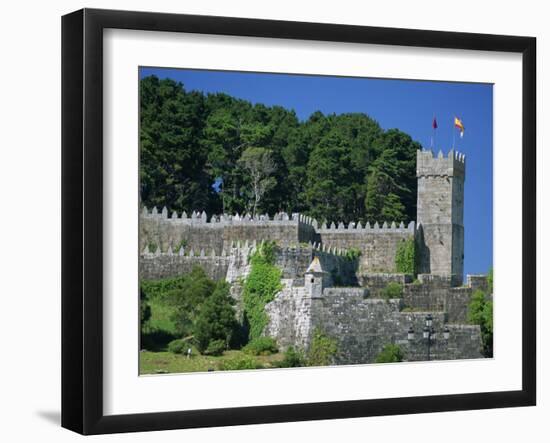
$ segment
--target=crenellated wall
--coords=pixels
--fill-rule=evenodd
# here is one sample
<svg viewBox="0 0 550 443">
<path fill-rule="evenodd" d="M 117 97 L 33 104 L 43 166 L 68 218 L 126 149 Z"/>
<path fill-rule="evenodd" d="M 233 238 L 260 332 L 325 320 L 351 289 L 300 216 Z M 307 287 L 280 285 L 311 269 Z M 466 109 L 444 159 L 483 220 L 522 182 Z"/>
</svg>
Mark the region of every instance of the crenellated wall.
<svg viewBox="0 0 550 443">
<path fill-rule="evenodd" d="M 217 280 L 224 279 L 232 283 L 243 275 L 234 275 L 234 269 L 242 269 L 243 263 L 248 266 L 248 258 L 255 250 L 258 243 L 245 241 L 231 242 L 228 248 L 223 250 L 218 254 L 214 248 L 210 250 L 187 248 L 182 247 L 177 251 L 173 251 L 171 246 L 163 253 L 159 247 L 154 251 L 150 251 L 147 244 L 140 255 L 140 279 L 155 279 L 170 278 L 190 272 L 194 266 L 201 266 L 210 278 Z M 328 280 L 331 285 L 357 285 L 356 272 L 359 261 L 348 257 L 345 249 L 330 248 L 317 244 L 301 244 L 284 247 L 276 246 L 275 251 L 275 264 L 281 271 L 283 279 L 303 279 L 304 273 L 314 257 L 318 257 L 323 267 L 329 273 Z"/>
<path fill-rule="evenodd" d="M 174 212 L 169 216 L 166 207 L 160 212 L 155 208 L 150 211 L 144 207 L 141 212 L 140 218 L 139 243 L 141 252 L 148 245 L 159 246 L 162 251 L 166 251 L 170 245 L 176 250 L 182 245 L 186 248 L 214 250 L 219 254 L 225 249 L 229 249 L 233 243 L 246 241 L 253 242 L 274 241 L 280 246 L 284 247 L 301 243 L 316 242 L 318 238 L 309 218 L 296 213 L 291 216 L 285 213 L 280 213 L 271 218 L 267 215 L 252 217 L 248 215 L 215 215 L 208 219 L 207 214 L 194 212 L 189 217 L 185 212 L 180 215 Z"/>
<path fill-rule="evenodd" d="M 358 267 L 359 274 L 372 273 L 391 273 L 396 271 L 395 262 L 396 251 L 401 242 L 414 238 L 418 244 L 420 273 L 453 276 L 453 285 L 461 285 L 463 276 L 464 244 L 463 209 L 464 201 L 465 156 L 453 150 L 445 155 L 422 150 L 417 152 L 418 195 L 417 200 L 417 224 L 411 222 L 406 226 L 402 223 L 369 223 L 353 222 L 346 225 L 341 222 L 320 225 L 315 219 L 297 213 L 289 215 L 283 212 L 273 215 L 216 215 L 208 217 L 205 212 L 199 213 L 194 211 L 191 215 L 170 213 L 166 207 L 160 212 L 155 208 L 150 212 L 143 207 L 140 218 L 140 251 L 147 246 L 166 252 L 169 246 L 177 250 L 181 246 L 187 248 L 213 250 L 217 256 L 239 241 L 274 241 L 281 247 L 290 247 L 306 243 L 319 244 L 324 247 L 340 249 L 356 249 L 362 252 Z"/>
<path fill-rule="evenodd" d="M 206 213 L 201 214 L 194 213 L 190 218 L 184 212 L 180 218 L 175 212 L 169 219 L 168 212 L 165 208 L 159 213 L 155 207 L 150 213 L 147 208 L 143 208 L 141 213 L 139 225 L 139 243 L 140 251 L 143 251 L 147 246 L 151 249 L 155 249 L 159 247 L 161 251 L 166 252 L 170 246 L 175 250 L 179 250 L 182 245 L 186 249 L 194 249 L 195 251 L 206 250 L 213 250 L 220 255 L 224 247 L 223 236 L 224 225 L 217 223 L 206 223 Z"/>
<path fill-rule="evenodd" d="M 155 207 L 150 213 L 147 208 L 143 208 L 140 219 L 140 250 L 143 251 L 147 245 L 151 249 L 167 251 L 169 247 L 179 249 L 181 245 L 187 248 L 213 250 L 217 256 L 224 250 L 228 250 L 234 243 L 248 241 L 275 241 L 279 247 L 295 247 L 301 244 L 317 244 L 325 250 L 343 250 L 356 249 L 362 252 L 358 266 L 359 273 L 370 272 L 395 272 L 395 256 L 399 243 L 415 236 L 415 225 L 413 221 L 408 225 L 392 223 L 374 224 L 349 223 L 346 227 L 343 223 L 318 226 L 317 220 L 298 214 L 288 215 L 284 213 L 276 214 L 272 219 L 267 215 L 254 217 L 237 215 L 233 216 L 228 215 L 214 216 L 209 219 L 205 213 L 200 214 L 195 212 L 189 217 L 184 213 L 180 216 L 174 213 L 169 217 L 166 207 L 159 213 Z"/>
<path fill-rule="evenodd" d="M 407 227 L 402 223 L 398 225 L 394 223 L 389 224 L 385 223 L 381 226 L 377 223 L 372 226 L 367 222 L 364 226 L 360 223 L 351 223 L 346 227 L 342 222 L 336 226 L 334 222 L 328 227 L 324 224 L 317 231 L 320 236 L 322 243 L 333 247 L 351 249 L 358 249 L 361 253 L 358 272 L 360 274 L 370 272 L 381 272 L 388 273 L 395 272 L 395 256 L 399 243 L 415 237 L 415 223 L 411 222 Z"/>
</svg>

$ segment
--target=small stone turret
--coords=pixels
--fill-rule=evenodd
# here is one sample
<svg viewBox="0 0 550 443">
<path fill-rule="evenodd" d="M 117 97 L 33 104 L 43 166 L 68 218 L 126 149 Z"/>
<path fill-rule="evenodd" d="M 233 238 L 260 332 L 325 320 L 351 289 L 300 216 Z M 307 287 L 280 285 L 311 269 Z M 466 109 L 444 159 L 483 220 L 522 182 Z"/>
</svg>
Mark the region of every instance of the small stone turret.
<svg viewBox="0 0 550 443">
<path fill-rule="evenodd" d="M 320 262 L 318 257 L 314 257 L 311 263 L 307 269 L 305 273 L 305 288 L 306 294 L 309 294 L 311 298 L 321 298 L 323 293 L 323 288 L 327 278 L 329 274 L 323 270 Z"/>
</svg>

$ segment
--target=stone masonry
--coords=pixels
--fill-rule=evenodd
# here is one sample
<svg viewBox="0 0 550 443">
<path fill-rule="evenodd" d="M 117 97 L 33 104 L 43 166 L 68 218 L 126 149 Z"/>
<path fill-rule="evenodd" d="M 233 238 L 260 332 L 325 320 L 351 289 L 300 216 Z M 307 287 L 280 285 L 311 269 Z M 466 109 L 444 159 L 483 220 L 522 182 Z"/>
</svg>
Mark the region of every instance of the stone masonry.
<svg viewBox="0 0 550 443">
<path fill-rule="evenodd" d="M 463 218 L 465 163 L 464 156 L 451 150 L 445 157 L 441 152 L 436 156 L 430 151 L 417 151 L 418 202 L 417 222 L 404 223 L 322 223 L 301 214 L 249 215 L 216 215 L 208 217 L 206 213 L 179 214 L 143 208 L 140 218 L 140 277 L 144 279 L 160 279 L 185 274 L 198 264 L 212 279 L 224 279 L 231 284 L 231 293 L 236 300 L 238 313 L 242 313 L 241 286 L 250 269 L 249 258 L 260 241 L 276 241 L 275 265 L 281 270 L 283 288 L 265 308 L 270 320 L 263 334 L 275 338 L 282 349 L 292 346 L 308 349 L 314 329 L 318 328 L 338 341 L 337 364 L 371 363 L 386 344 L 395 343 L 403 347 L 407 360 L 426 360 L 426 345 L 421 333 L 426 315 L 431 312 L 437 333 L 431 349 L 431 359 L 481 358 L 481 335 L 479 326 L 467 324 L 467 305 L 474 290 L 487 288 L 487 278 L 479 275 L 467 277 L 467 284 L 463 286 L 464 234 Z M 399 243 L 413 238 L 417 245 L 420 272 L 417 277 L 396 273 L 395 258 Z M 398 283 L 404 290 L 401 298 L 388 300 L 384 299 L 384 290 L 389 283 Z M 409 327 L 416 332 L 414 340 L 406 340 Z M 442 335 L 443 328 L 449 329 L 449 339 L 445 340 Z"/>
<path fill-rule="evenodd" d="M 417 221 L 420 227 L 419 235 L 421 248 L 421 272 L 442 275 L 452 275 L 457 282 L 462 282 L 464 254 L 464 229 L 463 222 L 465 166 L 465 156 L 452 150 L 445 157 L 441 151 L 435 159 L 431 151 L 417 151 L 417 173 L 418 183 L 417 206 Z"/>
</svg>

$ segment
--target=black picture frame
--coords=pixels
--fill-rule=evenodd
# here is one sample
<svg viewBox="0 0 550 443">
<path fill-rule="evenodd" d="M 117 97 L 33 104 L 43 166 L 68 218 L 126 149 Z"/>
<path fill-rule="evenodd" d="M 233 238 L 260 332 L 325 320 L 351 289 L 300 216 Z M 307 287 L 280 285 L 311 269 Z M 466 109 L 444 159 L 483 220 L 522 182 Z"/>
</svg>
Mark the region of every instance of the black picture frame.
<svg viewBox="0 0 550 443">
<path fill-rule="evenodd" d="M 64 16 L 62 20 L 62 426 L 83 434 L 95 434 L 327 419 L 525 406 L 536 405 L 536 62 L 536 38 L 525 37 L 385 28 L 206 16 L 83 9 Z M 103 244 L 103 149 L 102 145 L 103 129 L 103 31 L 108 28 L 324 41 L 507 52 L 522 54 L 523 83 L 522 114 L 523 229 L 522 234 L 522 389 L 516 391 L 494 392 L 295 404 L 106 416 L 103 412 L 103 346 L 102 339 L 103 311 L 102 288 Z"/>
</svg>

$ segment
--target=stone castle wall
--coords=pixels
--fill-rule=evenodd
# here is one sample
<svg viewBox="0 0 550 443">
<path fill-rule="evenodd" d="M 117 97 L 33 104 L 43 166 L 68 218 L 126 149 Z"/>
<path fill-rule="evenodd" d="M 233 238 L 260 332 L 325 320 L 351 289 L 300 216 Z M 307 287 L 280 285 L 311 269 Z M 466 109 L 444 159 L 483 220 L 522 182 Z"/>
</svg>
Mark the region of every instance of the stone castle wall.
<svg viewBox="0 0 550 443">
<path fill-rule="evenodd" d="M 304 274 L 314 257 L 318 257 L 322 267 L 327 273 L 327 282 L 329 285 L 344 286 L 353 286 L 357 285 L 357 281 L 356 274 L 358 266 L 358 259 L 348 259 L 346 249 L 335 249 L 323 247 L 318 244 L 313 245 L 300 245 L 283 248 L 277 247 L 275 257 L 275 264 L 282 272 L 282 278 L 287 279 L 302 279 Z"/>
<path fill-rule="evenodd" d="M 274 300 L 266 305 L 265 309 L 269 318 L 269 322 L 264 331 L 265 335 L 276 338 L 278 345 L 282 348 L 287 348 L 291 346 L 302 348 L 306 348 L 310 340 L 311 328 L 311 313 L 312 299 L 306 291 L 303 282 L 298 282 L 292 279 L 285 279 L 283 282 L 283 290 L 279 292 Z"/>
<path fill-rule="evenodd" d="M 482 275 L 468 276 L 468 282 L 466 286 L 456 286 L 451 276 L 445 276 L 426 274 L 419 274 L 417 280 L 413 282 L 412 276 L 403 274 L 366 274 L 361 281 L 362 285 L 368 287 L 370 298 L 380 298 L 383 290 L 390 282 L 397 282 L 403 286 L 403 304 L 405 308 L 430 312 L 446 312 L 448 324 L 460 324 L 467 323 L 467 308 L 472 294 L 478 288 L 486 290 L 487 286 L 487 277 Z"/>
<path fill-rule="evenodd" d="M 180 251 L 173 251 L 170 245 L 165 253 L 161 251 L 159 246 L 153 253 L 146 246 L 140 255 L 139 268 L 140 279 L 150 280 L 171 278 L 188 273 L 196 266 L 202 267 L 208 276 L 215 280 L 225 279 L 229 282 L 235 282 L 240 275 L 233 275 L 235 269 L 248 264 L 248 257 L 254 252 L 257 245 L 256 241 L 250 243 L 248 241 L 233 243 L 219 254 L 213 249 L 209 251 L 180 248 Z M 327 283 L 331 285 L 357 285 L 356 272 L 358 261 L 348 258 L 345 250 L 322 247 L 318 244 L 300 244 L 292 246 L 275 248 L 275 264 L 281 271 L 282 279 L 302 279 L 306 270 L 314 257 L 318 257 L 323 267 L 328 272 Z"/>
<path fill-rule="evenodd" d="M 139 238 L 140 252 L 147 247 L 152 250 L 159 248 L 161 252 L 166 252 L 170 247 L 177 251 L 183 246 L 186 250 L 193 249 L 197 251 L 203 249 L 209 251 L 214 250 L 216 255 L 228 250 L 238 242 L 246 242 L 275 241 L 279 247 L 295 247 L 301 244 L 318 244 L 328 250 L 343 250 L 356 249 L 361 252 L 358 268 L 358 273 L 371 272 L 395 272 L 395 255 L 400 242 L 415 237 L 415 225 L 412 221 L 408 226 L 384 223 L 381 227 L 378 223 L 372 224 L 351 223 L 346 227 L 343 223 L 319 226 L 315 220 L 299 214 L 288 215 L 284 213 L 277 214 L 272 218 L 266 215 L 253 218 L 249 216 L 214 216 L 209 220 L 204 212 L 200 214 L 195 212 L 189 217 L 185 213 L 180 216 L 175 212 L 169 217 L 166 207 L 159 213 L 155 207 L 150 213 L 145 207 L 140 215 Z"/>
<path fill-rule="evenodd" d="M 264 333 L 275 338 L 282 347 L 296 344 L 296 330 L 301 330 L 300 341 L 305 348 L 309 345 L 312 333 L 317 326 L 327 335 L 336 339 L 338 343 L 337 364 L 372 363 L 386 344 L 395 343 L 401 346 L 408 361 L 427 360 L 427 342 L 422 337 L 422 331 L 425 325 L 425 316 L 429 313 L 433 315 L 436 334 L 431 346 L 431 359 L 445 360 L 450 359 L 481 358 L 481 334 L 479 326 L 467 324 L 467 306 L 474 288 L 484 285 L 483 276 L 476 276 L 471 280 L 475 286 L 453 287 L 451 277 L 426 275 L 420 275 L 419 280 L 413 283 L 411 277 L 401 274 L 374 274 L 365 276 L 366 287 L 325 287 L 320 297 L 306 292 L 302 281 L 294 280 L 286 285 L 284 289 L 266 308 L 271 320 Z M 380 297 L 380 292 L 390 281 L 403 284 L 403 298 L 386 301 Z M 409 327 L 415 331 L 415 339 L 410 341 L 406 338 Z M 442 334 L 445 327 L 450 329 L 450 338 L 445 341 Z"/>
<path fill-rule="evenodd" d="M 226 278 L 230 260 L 230 256 L 182 256 L 175 254 L 162 253 L 158 255 L 152 254 L 141 254 L 139 262 L 139 270 L 140 278 L 146 280 L 153 280 L 171 278 L 183 275 L 191 272 L 195 266 L 200 266 L 212 280 L 222 280 Z"/>
<path fill-rule="evenodd" d="M 384 223 L 381 227 L 376 223 L 372 226 L 368 223 L 364 226 L 360 224 L 349 224 L 346 228 L 342 223 L 336 227 L 334 223 L 328 228 L 324 225 L 317 230 L 323 244 L 339 248 L 354 249 L 361 251 L 360 261 L 358 270 L 359 274 L 367 272 L 395 272 L 395 257 L 399 243 L 415 237 L 415 225 L 412 221 L 408 226 Z"/>
<path fill-rule="evenodd" d="M 179 249 L 182 244 L 186 248 L 213 250 L 219 255 L 224 249 L 228 250 L 234 243 L 247 241 L 251 242 L 274 241 L 282 247 L 318 241 L 317 236 L 309 218 L 298 214 L 290 216 L 284 213 L 277 214 L 271 219 L 267 214 L 253 218 L 249 216 L 230 215 L 212 216 L 209 221 L 206 214 L 193 212 L 189 217 L 185 212 L 180 215 L 174 212 L 169 216 L 166 207 L 160 213 L 155 207 L 150 213 L 147 208 L 143 208 L 140 215 L 139 238 L 140 251 L 144 250 L 147 245 L 151 250 L 160 247 L 161 251 L 166 251 L 171 246 L 174 250 Z"/>
<path fill-rule="evenodd" d="M 323 290 L 323 298 L 313 298 L 309 307 L 312 322 L 307 329 L 311 334 L 317 326 L 327 335 L 337 340 L 338 353 L 335 364 L 350 364 L 373 363 L 386 344 L 392 343 L 399 344 L 403 350 L 407 361 L 419 361 L 427 359 L 427 342 L 421 337 L 427 312 L 402 312 L 402 301 L 398 299 L 388 301 L 367 297 L 365 288 L 331 288 Z M 431 360 L 446 360 L 472 358 L 482 358 L 481 349 L 481 335 L 479 325 L 455 325 L 447 323 L 447 314 L 443 312 L 432 312 L 436 333 L 431 345 Z M 410 326 L 415 332 L 415 339 L 409 342 L 406 335 Z M 450 338 L 444 341 L 442 333 L 446 325 L 450 331 Z"/>
<path fill-rule="evenodd" d="M 165 278 L 188 273 L 196 265 L 201 266 L 212 279 L 224 279 L 232 284 L 230 293 L 239 302 L 242 294 L 241 283 L 250 270 L 249 257 L 259 241 L 276 241 L 275 265 L 281 269 L 283 288 L 266 307 L 269 322 L 264 333 L 275 338 L 283 349 L 289 346 L 308 347 L 316 326 L 338 340 L 337 364 L 372 363 L 386 344 L 395 343 L 401 345 L 410 361 L 426 359 L 427 347 L 422 335 L 427 312 L 432 313 L 437 334 L 431 349 L 431 359 L 481 358 L 481 336 L 479 326 L 467 325 L 467 306 L 473 290 L 487 288 L 486 276 L 468 276 L 468 286 L 462 286 L 464 229 L 463 224 L 463 188 L 465 172 L 464 156 L 453 151 L 447 156 L 439 154 L 436 158 L 431 151 L 418 151 L 417 156 L 418 198 L 418 224 L 387 224 L 335 223 L 319 225 L 315 219 L 299 214 L 278 213 L 274 216 L 224 215 L 208 217 L 206 213 L 168 214 L 166 207 L 161 211 L 143 209 L 140 218 L 140 277 L 147 279 Z M 418 246 L 420 273 L 414 282 L 412 276 L 395 273 L 395 256 L 400 243 L 414 238 Z M 403 285 L 403 298 L 388 301 L 383 299 L 383 291 L 391 281 Z M 316 256 L 318 270 L 303 276 Z M 416 331 L 416 340 L 406 340 L 409 326 Z M 446 341 L 442 336 L 444 326 L 450 329 L 450 338 Z M 350 249 L 361 251 L 360 257 L 350 258 Z M 242 314 L 241 303 L 237 302 L 238 315 Z"/>
<path fill-rule="evenodd" d="M 150 213 L 147 208 L 143 208 L 139 222 L 139 247 L 141 252 L 147 247 L 151 250 L 155 250 L 159 247 L 162 252 L 166 252 L 170 246 L 177 252 L 182 245 L 186 250 L 192 249 L 196 251 L 203 249 L 207 251 L 214 250 L 218 256 L 221 253 L 224 247 L 223 235 L 224 225 L 216 223 L 206 223 L 206 214 L 202 215 L 193 214 L 193 216 L 188 218 L 185 212 L 181 218 L 175 213 L 169 218 L 166 208 L 159 213 L 155 207 Z"/>
</svg>

